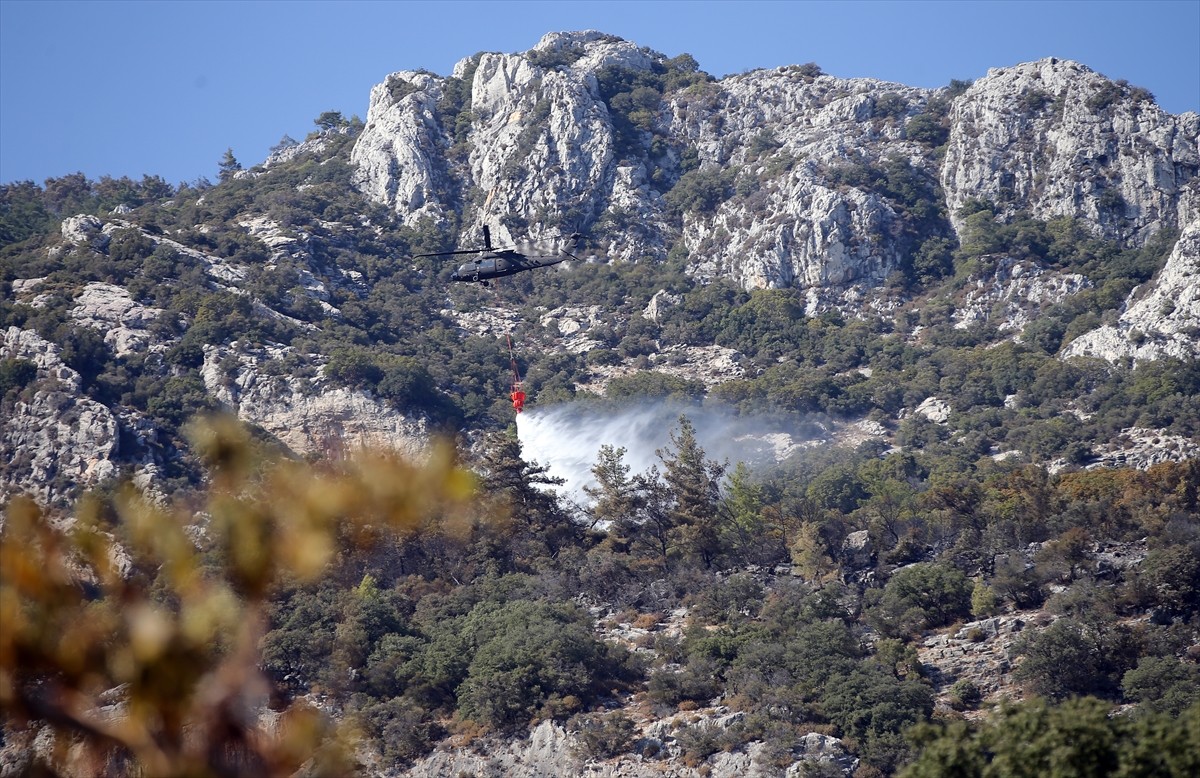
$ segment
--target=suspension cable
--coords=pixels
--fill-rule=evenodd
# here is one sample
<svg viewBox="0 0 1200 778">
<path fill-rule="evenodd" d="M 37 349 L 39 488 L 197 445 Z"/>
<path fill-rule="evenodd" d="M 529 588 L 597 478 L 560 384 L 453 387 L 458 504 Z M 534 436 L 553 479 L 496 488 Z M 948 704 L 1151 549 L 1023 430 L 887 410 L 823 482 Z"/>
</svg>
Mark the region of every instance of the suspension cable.
<svg viewBox="0 0 1200 778">
<path fill-rule="evenodd" d="M 512 341 L 511 334 L 506 334 L 507 343 L 510 353 L 510 363 L 512 371 L 512 386 L 510 396 L 514 408 L 517 413 L 521 413 L 524 407 L 526 396 L 523 390 L 521 377 L 515 357 L 515 353 Z"/>
</svg>

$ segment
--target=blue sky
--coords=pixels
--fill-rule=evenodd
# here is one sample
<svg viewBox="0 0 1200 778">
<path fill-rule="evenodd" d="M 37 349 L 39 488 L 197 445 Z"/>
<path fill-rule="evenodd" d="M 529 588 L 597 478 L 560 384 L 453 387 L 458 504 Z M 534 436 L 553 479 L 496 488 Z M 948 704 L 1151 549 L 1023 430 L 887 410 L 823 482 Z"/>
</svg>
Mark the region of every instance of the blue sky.
<svg viewBox="0 0 1200 778">
<path fill-rule="evenodd" d="M 1052 56 L 1076 60 L 1107 76 L 1149 89 L 1169 112 L 1200 111 L 1200 0 L 887 1 L 789 2 L 784 1 L 512 0 L 431 2 L 239 0 L 0 0 L 0 184 L 82 172 L 89 177 L 159 175 L 172 184 L 216 176 L 220 159 L 228 147 L 245 166 L 260 163 L 285 133 L 301 140 L 324 110 L 366 117 L 370 88 L 393 71 L 422 68 L 448 76 L 455 62 L 480 51 L 525 52 L 549 31 L 598 29 L 671 56 L 690 52 L 706 72 L 718 77 L 757 68 L 814 62 L 832 76 L 877 78 L 925 88 L 981 77 L 989 69 Z"/>
</svg>

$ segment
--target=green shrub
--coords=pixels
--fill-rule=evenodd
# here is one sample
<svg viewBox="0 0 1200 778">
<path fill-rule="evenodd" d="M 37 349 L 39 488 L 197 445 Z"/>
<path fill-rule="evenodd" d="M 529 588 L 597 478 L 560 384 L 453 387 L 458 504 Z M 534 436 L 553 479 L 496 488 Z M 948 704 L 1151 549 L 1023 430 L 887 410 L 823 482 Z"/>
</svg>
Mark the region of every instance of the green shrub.
<svg viewBox="0 0 1200 778">
<path fill-rule="evenodd" d="M 968 679 L 960 679 L 951 686 L 950 693 L 950 705 L 957 710 L 976 707 L 982 699 L 982 694 L 976 684 Z"/>
<path fill-rule="evenodd" d="M 1200 772 L 1200 757 L 1195 747 L 1195 735 L 1200 729 L 1200 705 L 1193 706 L 1176 719 L 1161 715 L 1138 718 L 1110 714 L 1110 706 L 1094 698 L 1078 698 L 1054 707 L 1039 699 L 1002 707 L 976 728 L 961 721 L 919 727 L 912 731 L 917 758 L 900 772 L 901 778 L 932 778 L 951 775 L 968 777 L 1001 776 L 1008 778 L 1042 778 L 1046 776 L 1088 776 L 1092 778 L 1131 776 L 1184 778 Z"/>
<path fill-rule="evenodd" d="M 35 363 L 29 360 L 18 358 L 5 358 L 0 361 L 0 398 L 12 391 L 19 391 L 34 381 L 37 375 L 37 367 Z"/>
<path fill-rule="evenodd" d="M 885 634 L 901 635 L 913 630 L 927 629 L 948 624 L 970 613 L 972 584 L 958 569 L 939 563 L 917 563 L 901 569 L 890 578 L 884 588 L 878 605 L 867 614 L 868 620 Z"/>
<path fill-rule="evenodd" d="M 632 749 L 636 731 L 636 723 L 625 713 L 619 710 L 609 713 L 591 713 L 574 715 L 568 723 L 568 729 L 573 732 L 576 739 L 577 755 L 583 759 L 609 759 L 628 752 Z"/>
<path fill-rule="evenodd" d="M 1200 704 L 1200 667 L 1191 662 L 1184 662 L 1172 657 L 1143 657 L 1134 668 L 1127 671 L 1122 677 L 1121 687 L 1125 697 L 1138 703 L 1141 710 L 1178 716 L 1189 708 Z"/>
</svg>

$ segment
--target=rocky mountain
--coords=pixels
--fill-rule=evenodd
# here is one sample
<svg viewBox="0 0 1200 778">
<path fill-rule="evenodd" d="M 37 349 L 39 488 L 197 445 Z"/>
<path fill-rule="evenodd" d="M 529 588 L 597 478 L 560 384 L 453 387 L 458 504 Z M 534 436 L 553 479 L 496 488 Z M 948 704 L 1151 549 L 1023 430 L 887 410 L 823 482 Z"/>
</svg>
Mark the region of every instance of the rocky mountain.
<svg viewBox="0 0 1200 778">
<path fill-rule="evenodd" d="M 868 79 L 841 79 L 801 66 L 736 75 L 715 82 L 687 63 L 670 63 L 633 45 L 595 32 L 550 34 L 525 54 L 482 54 L 459 63 L 449 80 L 411 71 L 395 73 L 373 90 L 366 125 L 351 155 L 363 191 L 407 219 L 446 219 L 461 212 L 465 237 L 497 218 L 529 225 L 531 230 L 598 231 L 612 236 L 606 255 L 623 259 L 662 258 L 679 238 L 695 273 L 729 276 L 746 288 L 802 287 L 819 298 L 877 287 L 913 253 L 913 223 L 933 218 L 915 207 L 939 211 L 959 231 L 954 215 L 970 199 L 994 201 L 1003 219 L 1021 210 L 1039 218 L 1074 216 L 1106 236 L 1137 242 L 1164 229 L 1181 229 L 1197 219 L 1200 117 L 1166 115 L 1144 91 L 1113 82 L 1077 63 L 1052 59 L 995 70 L 965 89 L 922 90 Z M 658 97 L 644 92 L 634 128 L 626 128 L 609 101 L 621 73 L 633 80 L 670 67 L 682 68 L 692 83 Z M 691 172 L 706 207 L 672 220 L 665 198 Z M 916 193 L 878 186 L 859 170 L 889 161 L 903 169 Z M 470 100 L 451 124 L 437 115 L 450 83 L 470 81 Z M 456 142 L 471 150 L 456 159 Z M 925 201 L 940 184 L 937 202 Z"/>
<path fill-rule="evenodd" d="M 379 775 L 407 774 L 791 775 L 895 772 L 907 757 L 899 726 L 938 715 L 982 719 L 981 705 L 1020 696 L 1046 679 L 1015 674 L 1042 634 L 1123 658 L 1096 670 L 1096 692 L 1132 705 L 1144 687 L 1122 679 L 1148 656 L 1193 679 L 1196 610 L 1170 604 L 1197 589 L 1194 465 L 1200 444 L 1200 114 L 1166 114 L 1147 91 L 1055 57 L 991 70 L 983 79 L 931 89 L 826 74 L 813 62 L 713 79 L 689 54 L 671 58 L 599 31 L 549 33 L 527 53 L 476 53 L 447 75 L 399 70 L 372 89 L 366 120 L 324 113 L 304 142 L 283 141 L 261 165 L 223 165 L 219 181 L 183 185 L 76 177 L 4 185 L 0 208 L 0 505 L 23 493 L 64 515 L 84 491 L 102 500 L 129 482 L 159 505 L 190 505 L 210 481 L 189 424 L 199 413 L 226 412 L 247 425 L 257 451 L 332 467 L 357 448 L 382 447 L 420 461 L 433 438 L 449 437 L 486 485 L 537 516 L 490 536 L 481 520 L 345 566 L 317 595 L 287 588 L 263 643 L 288 695 L 364 720 L 376 739 L 360 754 Z M 667 474 L 687 435 L 637 443 L 657 469 L 631 474 L 609 460 L 612 494 L 570 507 L 523 487 L 545 480 L 492 435 L 514 427 L 513 381 L 530 395 L 524 417 L 554 452 L 594 462 L 580 435 L 554 421 L 572 415 L 615 436 L 626 409 L 654 405 L 745 420 L 776 460 L 752 473 L 696 455 L 721 531 L 694 531 L 694 495 Z M 452 657 L 477 649 L 438 629 L 487 630 L 520 587 L 572 603 L 541 617 L 556 638 L 586 615 L 599 637 L 635 657 L 600 680 L 511 715 L 468 702 L 476 679 L 449 693 L 449 675 L 497 668 L 417 655 L 432 646 Z M 480 245 L 486 225 L 495 244 L 582 234 L 582 260 L 481 285 L 452 283 L 450 262 L 424 255 Z M 853 693 L 910 704 L 867 724 L 843 708 Z M 809 644 L 838 658 L 835 690 L 806 675 Z M 384 693 L 437 667 L 446 671 L 412 698 Z M 770 662 L 789 667 L 789 695 L 772 696 Z M 206 538 L 209 516 L 196 514 L 188 532 Z M 295 625 L 333 602 L 345 612 Z M 1096 633 L 1079 626 L 1092 617 L 1118 626 Z M 932 588 L 956 605 L 918 598 Z"/>
<path fill-rule="evenodd" d="M 712 79 L 687 55 L 673 59 L 595 31 L 547 34 L 532 50 L 518 54 L 482 53 L 461 61 L 449 77 L 414 71 L 395 72 L 374 88 L 363 127 L 329 126 L 303 143 L 282 147 L 260 166 L 234 173 L 230 187 L 281 174 L 308 158 L 346 164 L 353 185 L 426 247 L 473 244 L 490 223 L 499 243 L 579 231 L 588 236 L 594 260 L 616 267 L 676 262 L 696 282 L 727 279 L 743 289 L 787 289 L 802 295 L 808 317 L 834 308 L 853 317 L 888 316 L 929 305 L 934 282 L 968 270 L 953 267 L 952 247 L 978 243 L 987 262 L 963 284 L 947 287 L 956 328 L 987 325 L 1016 338 L 1050 308 L 1085 304 L 1098 285 L 1083 269 L 1008 252 L 987 231 L 1025 219 L 1070 221 L 1073 229 L 1133 250 L 1160 236 L 1181 235 L 1158 274 L 1131 290 L 1112 316 L 1064 346 L 1061 357 L 1096 356 L 1109 361 L 1196 357 L 1200 116 L 1165 114 L 1145 90 L 1109 80 L 1080 64 L 1053 58 L 990 71 L 979 81 L 927 91 L 869 79 L 838 79 L 809 64 Z M 271 302 L 250 286 L 255 264 L 112 215 L 71 215 L 45 251 L 48 259 L 74 252 L 111 255 L 113 235 L 137 235 L 149 251 L 163 247 L 202 265 L 207 285 L 250 299 L 254 314 L 308 332 L 345 318 L 331 297 L 362 297 L 370 282 L 361 270 L 329 261 L 329 246 L 345 247 L 381 234 L 380 224 L 347 214 L 325 218 L 237 205 L 223 223 L 261 247 L 268 271 L 286 270 L 292 300 Z M 363 392 L 260 372 L 290 358 L 319 372 L 329 354 L 295 352 L 294 345 L 240 342 L 203 344 L 203 391 L 300 454 L 317 451 L 342 435 L 412 448 L 423 436 L 424 420 L 408 418 Z M 71 322 L 100 333 L 114 357 L 160 354 L 175 343 L 155 321 L 163 310 L 141 303 L 120 285 L 98 280 L 71 291 Z M 555 309 L 538 314 L 546 347 L 583 354 L 609 344 L 589 335 L 604 327 L 619 334 L 640 314 L 596 305 L 581 328 Z M 39 280 L 15 271 L 9 300 L 37 307 Z M 603 393 L 605 381 L 580 375 L 575 386 Z M 459 304 L 446 312 L 464 334 L 470 327 Z M 630 301 L 655 308 L 670 297 Z M 312 321 L 284 308 L 311 308 Z M 6 346 L 6 359 L 25 353 Z"/>
</svg>

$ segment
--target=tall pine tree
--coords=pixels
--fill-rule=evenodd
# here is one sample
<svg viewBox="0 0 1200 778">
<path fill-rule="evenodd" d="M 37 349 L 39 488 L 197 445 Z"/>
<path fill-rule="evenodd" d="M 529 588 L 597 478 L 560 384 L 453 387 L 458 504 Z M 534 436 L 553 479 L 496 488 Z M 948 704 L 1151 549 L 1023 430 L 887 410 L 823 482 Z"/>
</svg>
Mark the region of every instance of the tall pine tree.
<svg viewBox="0 0 1200 778">
<path fill-rule="evenodd" d="M 699 560 L 707 567 L 712 567 L 721 551 L 721 538 L 720 483 L 726 467 L 715 461 L 706 459 L 706 454 L 697 439 L 694 425 L 686 415 L 680 415 L 678 429 L 670 434 L 670 447 L 656 452 L 664 467 L 664 479 L 673 499 L 671 513 L 675 544 L 685 555 Z"/>
</svg>

